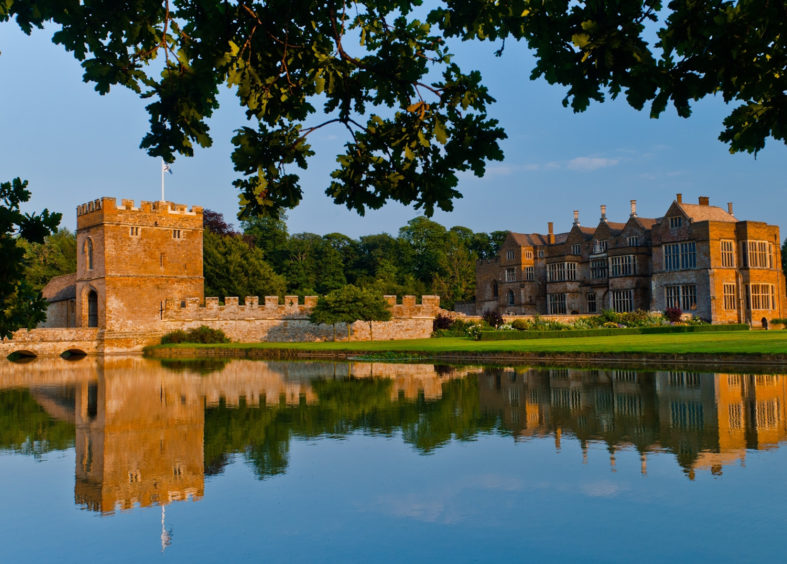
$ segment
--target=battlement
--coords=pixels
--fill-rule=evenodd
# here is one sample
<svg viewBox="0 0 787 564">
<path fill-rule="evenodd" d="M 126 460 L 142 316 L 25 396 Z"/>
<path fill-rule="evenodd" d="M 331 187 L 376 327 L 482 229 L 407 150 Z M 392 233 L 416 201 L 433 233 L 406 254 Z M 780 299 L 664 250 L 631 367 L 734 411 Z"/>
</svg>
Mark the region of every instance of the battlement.
<svg viewBox="0 0 787 564">
<path fill-rule="evenodd" d="M 122 199 L 119 207 L 115 198 L 107 197 L 103 197 L 80 205 L 76 209 L 78 217 L 99 212 L 107 214 L 117 211 L 130 211 L 150 214 L 169 215 L 196 216 L 201 216 L 203 212 L 203 208 L 199 206 L 193 206 L 189 208 L 185 205 L 172 202 L 150 201 L 141 201 L 139 207 L 135 207 L 135 200 Z"/>
<path fill-rule="evenodd" d="M 318 296 L 305 296 L 302 301 L 296 296 L 284 296 L 283 301 L 277 296 L 265 296 L 262 301 L 256 296 L 246 296 L 242 305 L 238 297 L 226 297 L 222 306 L 217 297 L 207 297 L 203 306 L 198 298 L 190 298 L 183 300 L 171 298 L 166 300 L 162 318 L 167 321 L 258 320 L 307 320 L 318 300 Z M 432 318 L 437 315 L 440 305 L 440 297 L 435 295 L 426 295 L 421 297 L 421 304 L 416 304 L 416 295 L 403 295 L 399 303 L 396 295 L 388 295 L 383 297 L 391 307 L 392 319 Z"/>
</svg>

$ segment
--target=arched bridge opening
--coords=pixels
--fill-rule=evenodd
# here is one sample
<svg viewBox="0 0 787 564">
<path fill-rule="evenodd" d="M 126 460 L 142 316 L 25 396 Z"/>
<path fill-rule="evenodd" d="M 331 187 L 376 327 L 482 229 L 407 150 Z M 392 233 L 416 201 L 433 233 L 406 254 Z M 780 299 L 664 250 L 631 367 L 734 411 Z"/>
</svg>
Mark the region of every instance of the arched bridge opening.
<svg viewBox="0 0 787 564">
<path fill-rule="evenodd" d="M 60 355 L 63 359 L 72 361 L 79 360 L 87 356 L 86 352 L 80 349 L 72 348 L 65 351 Z"/>
<path fill-rule="evenodd" d="M 19 350 L 13 352 L 7 356 L 7 359 L 13 362 L 20 363 L 30 362 L 31 361 L 38 357 L 34 352 L 27 350 Z"/>
</svg>

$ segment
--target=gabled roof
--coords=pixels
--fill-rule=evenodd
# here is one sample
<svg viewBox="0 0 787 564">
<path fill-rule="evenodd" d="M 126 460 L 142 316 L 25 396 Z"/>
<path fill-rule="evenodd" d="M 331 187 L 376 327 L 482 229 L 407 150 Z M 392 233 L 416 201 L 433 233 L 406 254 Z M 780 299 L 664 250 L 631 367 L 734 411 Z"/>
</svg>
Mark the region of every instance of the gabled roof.
<svg viewBox="0 0 787 564">
<path fill-rule="evenodd" d="M 607 221 L 607 225 L 608 225 L 611 232 L 616 235 L 620 233 L 625 229 L 626 223 L 612 222 Z"/>
<path fill-rule="evenodd" d="M 683 212 L 683 213 L 693 221 L 706 221 L 737 222 L 738 220 L 726 211 L 717 206 L 695 204 L 679 203 L 675 203 Z"/>
<path fill-rule="evenodd" d="M 42 290 L 42 295 L 49 303 L 77 298 L 76 297 L 76 273 L 69 273 L 71 274 L 62 275 L 52 278 Z"/>
<path fill-rule="evenodd" d="M 547 244 L 547 237 L 543 235 L 535 233 L 531 234 L 525 234 L 509 231 L 510 235 L 519 246 L 538 246 Z"/>
<path fill-rule="evenodd" d="M 633 219 L 637 222 L 644 228 L 649 230 L 658 222 L 663 218 L 643 218 L 638 216 Z"/>
<path fill-rule="evenodd" d="M 555 234 L 555 244 L 561 244 L 566 242 L 568 238 L 569 233 L 567 232 L 563 233 Z"/>
</svg>

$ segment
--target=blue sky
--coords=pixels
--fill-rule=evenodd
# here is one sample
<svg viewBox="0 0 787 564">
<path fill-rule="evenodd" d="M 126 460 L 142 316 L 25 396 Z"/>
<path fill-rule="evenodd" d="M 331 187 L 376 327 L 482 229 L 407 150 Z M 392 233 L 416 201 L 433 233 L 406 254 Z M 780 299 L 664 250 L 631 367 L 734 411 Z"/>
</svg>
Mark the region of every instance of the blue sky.
<svg viewBox="0 0 787 564">
<path fill-rule="evenodd" d="M 716 206 L 734 202 L 736 217 L 782 224 L 787 205 L 785 197 L 787 146 L 771 139 L 757 158 L 747 154 L 731 155 L 717 137 L 728 109 L 720 99 L 707 99 L 696 105 L 691 119 L 683 120 L 671 108 L 657 121 L 619 101 L 593 105 L 586 113 L 576 114 L 562 107 L 563 89 L 527 78 L 534 63 L 524 46 L 508 42 L 503 58 L 492 56 L 496 45 L 481 42 L 456 46 L 457 60 L 464 69 L 478 68 L 496 101 L 490 114 L 500 120 L 510 137 L 503 143 L 505 161 L 490 164 L 484 178 L 462 175 L 459 188 L 463 195 L 451 213 L 437 212 L 433 218 L 447 226 L 463 225 L 476 230 L 546 231 L 546 221 L 554 221 L 557 231 L 570 229 L 573 209 L 579 209 L 583 225 L 597 224 L 600 204 L 606 204 L 611 220 L 626 221 L 630 199 L 638 200 L 640 216 L 660 216 L 679 191 L 686 201 L 695 202 L 698 196 L 707 195 Z M 63 225 L 74 229 L 76 205 L 101 196 L 153 200 L 160 199 L 160 164 L 137 147 L 149 125 L 143 102 L 126 89 L 116 89 L 102 97 L 81 80 L 81 70 L 75 58 L 50 42 L 51 31 L 35 31 L 30 38 L 9 23 L 0 25 L 0 178 L 6 180 L 18 176 L 29 180 L 33 196 L 29 209 L 49 208 L 64 213 Z M 343 233 L 354 236 L 385 231 L 393 233 L 419 212 L 394 203 L 362 217 L 334 204 L 323 194 L 336 160 L 332 149 L 343 142 L 343 131 L 324 127 L 311 136 L 317 155 L 303 177 L 304 203 L 289 213 L 290 232 Z M 197 150 L 194 158 L 179 157 L 167 179 L 167 200 L 214 209 L 233 221 L 237 212 L 237 194 L 231 183 L 235 176 L 230 158 L 232 131 L 246 122 L 231 93 L 222 93 L 222 108 L 211 121 L 214 144 L 210 149 Z"/>
</svg>

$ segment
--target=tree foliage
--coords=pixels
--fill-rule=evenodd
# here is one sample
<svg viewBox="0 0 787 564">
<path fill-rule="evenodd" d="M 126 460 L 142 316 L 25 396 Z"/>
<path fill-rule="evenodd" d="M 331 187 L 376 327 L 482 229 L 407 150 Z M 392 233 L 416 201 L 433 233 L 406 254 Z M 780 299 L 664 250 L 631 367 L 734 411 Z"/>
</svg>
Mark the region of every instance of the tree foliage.
<svg viewBox="0 0 787 564">
<path fill-rule="evenodd" d="M 261 250 L 248 244 L 238 235 L 219 235 L 205 230 L 203 242 L 203 262 L 205 281 L 205 293 L 209 296 L 237 296 L 241 298 L 248 296 L 281 295 L 285 289 L 285 279 L 274 272 L 270 265 L 265 260 Z"/>
<path fill-rule="evenodd" d="M 24 278 L 35 290 L 40 291 L 53 277 L 76 272 L 76 235 L 64 227 L 44 238 L 43 243 L 31 243 L 23 239 L 18 239 L 16 243 L 24 248 L 26 264 Z"/>
<path fill-rule="evenodd" d="M 40 322 L 46 319 L 46 302 L 31 282 L 24 278 L 29 261 L 25 256 L 25 248 L 19 244 L 20 239 L 32 243 L 42 243 L 45 237 L 55 230 L 61 218 L 60 213 L 50 213 L 46 208 L 39 214 L 22 213 L 19 205 L 30 200 L 30 193 L 27 187 L 27 182 L 15 177 L 12 181 L 0 183 L 0 338 L 8 337 L 17 329 L 21 327 L 33 328 Z"/>
<path fill-rule="evenodd" d="M 498 40 L 512 39 L 525 41 L 534 51 L 536 62 L 530 78 L 544 77 L 550 84 L 560 84 L 568 89 L 562 104 L 582 112 L 594 101 L 602 102 L 607 94 L 614 98 L 623 93 L 627 102 L 638 110 L 648 105 L 651 117 L 659 117 L 671 102 L 681 117 L 690 117 L 692 103 L 710 95 L 718 95 L 735 107 L 726 118 L 719 139 L 730 145 L 730 151 L 756 152 L 763 148 L 768 136 L 787 142 L 787 3 L 764 0 L 726 0 L 688 1 L 634 0 L 569 2 L 565 0 L 511 0 L 503 3 L 484 0 L 443 0 L 427 19 L 440 27 L 444 35 L 467 39 Z"/>
<path fill-rule="evenodd" d="M 242 218 L 261 213 L 276 214 L 299 203 L 303 191 L 297 169 L 304 169 L 313 153 L 308 135 L 329 124 L 343 129 L 348 134 L 325 192 L 337 202 L 361 213 L 391 200 L 414 205 L 431 214 L 435 207 L 451 210 L 460 171 L 483 175 L 486 161 L 503 159 L 498 142 L 506 136 L 486 111 L 492 100 L 477 71 L 464 71 L 453 61 L 444 39 L 414 13 L 421 0 L 347 2 L 300 0 L 273 0 L 237 2 L 178 0 L 126 0 L 121 9 L 112 1 L 9 0 L 0 4 L 0 22 L 13 18 L 25 33 L 48 24 L 56 30 L 52 40 L 72 53 L 82 63 L 83 78 L 103 94 L 121 85 L 149 100 L 150 127 L 140 146 L 170 163 L 177 154 L 191 156 L 195 145 L 208 146 L 212 143 L 208 122 L 217 107 L 220 86 L 232 88 L 252 125 L 239 125 L 232 140 L 234 169 L 240 174 L 234 184 L 240 191 Z"/>
<path fill-rule="evenodd" d="M 383 297 L 372 289 L 364 289 L 351 285 L 346 285 L 319 298 L 310 315 L 310 322 L 318 324 L 329 324 L 334 326 L 339 323 L 346 323 L 348 339 L 350 335 L 350 325 L 357 321 L 368 321 L 371 333 L 373 321 L 388 321 L 391 317 L 390 307 Z"/>
</svg>

